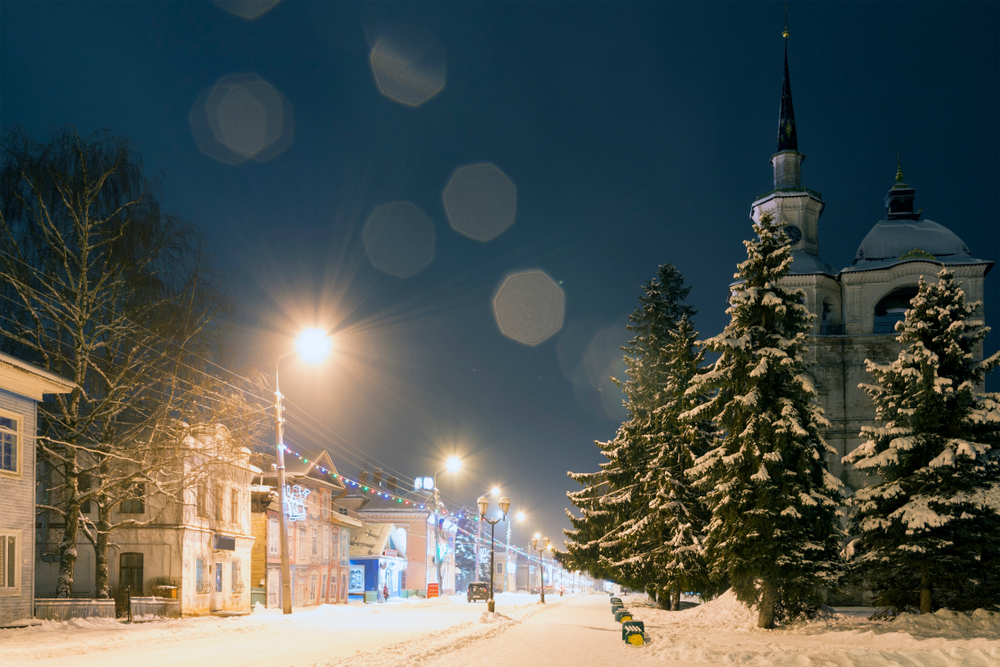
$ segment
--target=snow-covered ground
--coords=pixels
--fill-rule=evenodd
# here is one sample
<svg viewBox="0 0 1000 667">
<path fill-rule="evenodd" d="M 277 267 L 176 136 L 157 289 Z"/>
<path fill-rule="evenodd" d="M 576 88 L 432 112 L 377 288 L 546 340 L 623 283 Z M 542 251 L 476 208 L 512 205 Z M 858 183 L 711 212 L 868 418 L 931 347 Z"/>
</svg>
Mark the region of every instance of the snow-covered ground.
<svg viewBox="0 0 1000 667">
<path fill-rule="evenodd" d="M 483 602 L 468 604 L 461 597 L 381 605 L 324 606 L 285 616 L 270 610 L 244 617 L 184 619 L 127 625 L 100 619 L 43 624 L 32 628 L 0 631 L 0 663 L 84 667 L 115 665 L 150 667 L 185 664 L 350 667 L 382 667 L 386 665 L 486 667 L 529 661 L 550 666 L 589 667 L 711 664 L 880 667 L 1000 667 L 1000 616 L 979 611 L 970 617 L 944 612 L 926 616 L 903 616 L 891 622 L 871 622 L 863 612 L 841 612 L 806 624 L 770 631 L 756 629 L 754 616 L 728 594 L 702 606 L 674 613 L 648 607 L 643 595 L 624 600 L 646 626 L 649 643 L 641 647 L 623 645 L 606 596 L 548 597 L 548 605 L 537 604 L 537 596 L 504 594 L 497 596 L 497 614 L 487 614 Z"/>
</svg>

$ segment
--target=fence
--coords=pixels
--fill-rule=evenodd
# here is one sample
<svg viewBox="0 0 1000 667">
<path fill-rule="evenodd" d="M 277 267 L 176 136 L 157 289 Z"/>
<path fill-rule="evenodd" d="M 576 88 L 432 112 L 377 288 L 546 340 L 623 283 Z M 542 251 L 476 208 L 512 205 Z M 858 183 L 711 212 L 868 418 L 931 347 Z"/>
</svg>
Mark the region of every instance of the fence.
<svg viewBox="0 0 1000 667">
<path fill-rule="evenodd" d="M 180 601 L 176 599 L 172 599 L 159 597 L 131 597 L 130 602 L 130 607 L 132 618 L 150 616 L 176 618 L 180 618 Z"/>
<path fill-rule="evenodd" d="M 35 598 L 35 618 L 45 620 L 63 621 L 73 618 L 82 618 L 95 617 L 115 619 L 115 609 L 115 601 L 111 599 L 67 598 Z"/>
</svg>

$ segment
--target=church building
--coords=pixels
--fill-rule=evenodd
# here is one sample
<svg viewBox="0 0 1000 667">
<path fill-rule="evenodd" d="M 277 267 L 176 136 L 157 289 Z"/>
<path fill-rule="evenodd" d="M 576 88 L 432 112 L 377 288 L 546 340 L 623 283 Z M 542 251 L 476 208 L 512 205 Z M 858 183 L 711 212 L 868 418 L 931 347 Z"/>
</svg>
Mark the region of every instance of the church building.
<svg viewBox="0 0 1000 667">
<path fill-rule="evenodd" d="M 858 385 L 873 381 L 865 367 L 865 359 L 886 363 L 895 359 L 901 347 L 895 340 L 894 324 L 902 320 L 922 276 L 931 283 L 944 265 L 959 279 L 969 302 L 983 302 L 985 277 L 995 262 L 975 258 L 963 241 L 945 226 L 922 216 L 922 209 L 914 211 L 915 189 L 906 183 L 900 168 L 884 199 L 885 213 L 861 241 L 851 265 L 837 270 L 822 260 L 820 253 L 820 219 L 825 207 L 820 193 L 802 186 L 801 167 L 806 155 L 799 153 L 788 66 L 786 27 L 784 73 L 780 103 L 777 151 L 772 157 L 773 189 L 753 202 L 749 215 L 755 222 L 770 212 L 783 227 L 793 246 L 790 273 L 782 283 L 805 291 L 805 304 L 816 317 L 808 351 L 810 371 L 829 425 L 825 441 L 838 451 L 830 462 L 830 470 L 853 490 L 865 485 L 865 476 L 842 464 L 840 458 L 861 444 L 860 427 L 874 424 L 875 407 Z M 983 357 L 982 347 L 976 351 L 977 360 Z M 983 318 L 983 305 L 976 315 Z"/>
</svg>

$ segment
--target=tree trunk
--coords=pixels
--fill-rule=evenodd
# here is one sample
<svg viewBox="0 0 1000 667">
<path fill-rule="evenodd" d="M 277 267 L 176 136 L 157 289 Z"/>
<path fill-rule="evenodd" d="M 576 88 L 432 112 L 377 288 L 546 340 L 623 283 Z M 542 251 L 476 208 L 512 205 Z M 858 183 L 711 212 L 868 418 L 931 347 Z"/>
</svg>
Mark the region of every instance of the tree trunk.
<svg viewBox="0 0 1000 667">
<path fill-rule="evenodd" d="M 109 571 L 108 554 L 109 550 L 111 529 L 110 514 L 111 501 L 108 497 L 103 494 L 98 499 L 98 512 L 97 533 L 95 543 L 95 597 L 102 599 L 110 598 Z"/>
<path fill-rule="evenodd" d="M 765 580 L 762 584 L 762 595 L 758 617 L 758 628 L 773 629 L 775 626 L 775 610 L 778 594 L 777 588 L 772 582 Z"/>
<path fill-rule="evenodd" d="M 66 499 L 64 506 L 65 512 L 63 534 L 58 548 L 60 559 L 59 573 L 57 579 L 56 598 L 71 598 L 74 580 L 75 563 L 77 558 L 77 542 L 79 529 L 80 511 L 80 505 L 76 498 L 78 481 L 74 457 L 69 455 L 69 461 L 62 466 L 65 474 L 63 491 Z"/>
<path fill-rule="evenodd" d="M 921 568 L 920 595 L 920 614 L 932 613 L 932 591 L 930 583 L 929 567 L 925 563 Z"/>
<path fill-rule="evenodd" d="M 671 611 L 680 611 L 680 605 L 681 587 L 679 583 L 674 585 L 672 591 L 671 607 Z"/>
</svg>

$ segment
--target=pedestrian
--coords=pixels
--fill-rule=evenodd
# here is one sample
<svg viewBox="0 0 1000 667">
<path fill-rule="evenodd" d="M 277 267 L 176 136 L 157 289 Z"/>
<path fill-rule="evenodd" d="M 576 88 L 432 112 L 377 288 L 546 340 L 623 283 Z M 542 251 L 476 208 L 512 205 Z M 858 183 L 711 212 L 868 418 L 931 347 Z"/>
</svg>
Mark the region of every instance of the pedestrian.
<svg viewBox="0 0 1000 667">
<path fill-rule="evenodd" d="M 385 582 L 383 586 L 382 592 L 382 596 L 386 602 L 389 598 L 389 591 L 387 582 Z"/>
</svg>

